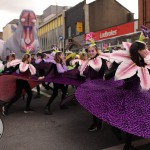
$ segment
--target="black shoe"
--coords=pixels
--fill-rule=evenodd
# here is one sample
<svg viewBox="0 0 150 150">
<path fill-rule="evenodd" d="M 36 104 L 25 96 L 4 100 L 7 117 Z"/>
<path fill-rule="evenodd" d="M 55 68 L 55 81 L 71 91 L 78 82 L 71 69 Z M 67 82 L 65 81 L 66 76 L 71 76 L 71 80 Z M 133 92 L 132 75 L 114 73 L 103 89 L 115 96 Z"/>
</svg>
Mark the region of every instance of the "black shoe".
<svg viewBox="0 0 150 150">
<path fill-rule="evenodd" d="M 88 129 L 88 131 L 93 132 L 98 130 L 97 124 L 93 123 Z"/>
<path fill-rule="evenodd" d="M 2 109 L 2 114 L 5 116 L 7 116 L 8 112 L 8 110 L 7 106 L 3 106 Z"/>
<path fill-rule="evenodd" d="M 53 114 L 49 107 L 47 105 L 44 109 L 45 114 L 48 115 L 52 115 Z"/>
<path fill-rule="evenodd" d="M 101 121 L 97 123 L 93 123 L 88 129 L 88 131 L 92 132 L 95 131 L 102 130 L 103 128 L 103 121 L 102 123 Z"/>
<path fill-rule="evenodd" d="M 29 108 L 25 110 L 24 111 L 25 114 L 34 112 L 34 110 Z"/>
<path fill-rule="evenodd" d="M 64 105 L 60 105 L 60 109 L 63 110 L 68 109 L 68 107 L 67 106 L 63 104 Z"/>
<path fill-rule="evenodd" d="M 129 145 L 125 145 L 123 149 L 124 150 L 137 150 L 131 145 L 127 146 Z"/>
</svg>

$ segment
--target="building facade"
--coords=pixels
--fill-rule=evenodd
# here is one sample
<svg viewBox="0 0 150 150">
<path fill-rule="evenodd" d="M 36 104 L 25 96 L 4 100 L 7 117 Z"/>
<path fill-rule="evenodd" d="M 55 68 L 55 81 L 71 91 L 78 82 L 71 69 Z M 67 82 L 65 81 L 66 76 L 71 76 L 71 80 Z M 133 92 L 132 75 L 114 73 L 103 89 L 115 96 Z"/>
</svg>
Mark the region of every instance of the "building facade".
<svg viewBox="0 0 150 150">
<path fill-rule="evenodd" d="M 98 47 L 98 48 L 102 50 L 104 47 L 104 45 L 108 45 L 110 47 L 120 47 L 121 43 L 126 41 L 128 42 L 132 42 L 138 39 L 141 32 L 136 30 L 138 30 L 138 20 L 136 20 L 134 21 L 123 24 L 115 26 L 102 30 L 95 32 L 91 32 L 87 34 L 85 34 L 84 39 L 86 41 L 87 41 L 91 38 L 93 38 L 95 41 Z"/>
<path fill-rule="evenodd" d="M 139 16 L 139 29 L 140 31 L 140 26 L 143 25 L 147 27 L 149 30 L 150 28 L 150 8 L 149 10 L 150 6 L 150 1 L 148 0 L 138 0 L 138 6 L 139 14 L 138 12 Z M 150 42 L 148 38 L 147 40 L 144 41 L 147 42 L 147 45 L 150 50 Z"/>
<path fill-rule="evenodd" d="M 0 39 L 3 40 L 3 32 L 0 32 Z"/>
<path fill-rule="evenodd" d="M 150 6 L 150 1 L 148 0 L 138 0 L 138 6 L 139 10 L 138 8 L 139 12 L 139 28 L 142 24 L 143 25 L 147 27 L 150 28 L 150 8 L 149 10 Z"/>
<path fill-rule="evenodd" d="M 75 51 L 81 48 L 84 43 L 83 36 L 84 38 L 85 28 L 84 6 L 85 2 L 84 1 L 71 8 L 65 12 L 65 49 L 69 49 L 73 51 Z"/>
<path fill-rule="evenodd" d="M 18 19 L 14 19 L 8 23 L 3 29 L 3 40 L 6 41 L 15 31 L 15 30 L 17 27 L 19 20 Z"/>
<path fill-rule="evenodd" d="M 41 49 L 46 50 L 52 49 L 52 47 L 56 46 L 60 48 L 61 50 L 64 46 L 64 24 L 64 11 L 69 8 L 65 6 L 51 6 L 44 10 L 42 17 L 43 17 L 42 22 L 39 26 L 38 29 L 38 36 L 40 47 Z"/>
<path fill-rule="evenodd" d="M 66 49 L 68 49 L 73 50 L 81 47 L 82 46 L 86 45 L 87 42 L 85 37 L 91 35 L 92 32 L 96 37 L 94 38 L 99 48 L 102 48 L 105 43 L 112 45 L 110 44 L 117 45 L 121 42 L 120 38 L 115 39 L 114 37 L 129 34 L 134 32 L 137 28 L 137 22 L 133 23 L 134 22 L 134 14 L 132 13 L 127 9 L 115 0 L 97 0 L 91 3 L 87 4 L 86 5 L 86 0 L 78 4 L 65 12 L 65 44 Z M 81 22 L 82 24 L 82 32 L 77 32 L 77 22 Z M 120 34 L 117 30 L 120 28 L 123 30 L 125 29 L 125 31 Z M 127 31 L 128 27 L 129 27 L 130 31 Z M 129 37 L 128 41 L 132 41 Z M 109 34 L 112 35 L 116 35 L 114 36 L 109 36 Z M 124 25 L 126 23 L 130 24 Z M 121 25 L 124 27 L 120 27 Z M 105 36 L 105 38 L 103 37 L 101 36 Z M 109 39 L 114 38 L 111 40 Z"/>
<path fill-rule="evenodd" d="M 90 31 L 94 32 L 111 27 L 115 26 L 116 25 L 122 24 L 133 21 L 134 20 L 133 13 L 132 13 L 127 9 L 115 0 L 97 0 L 89 4 L 89 23 Z"/>
<path fill-rule="evenodd" d="M 87 5 L 86 6 L 86 10 L 90 11 L 89 12 L 84 14 L 87 15 L 84 17 L 89 19 L 88 20 L 89 26 L 87 26 L 85 31 L 86 33 L 84 37 L 84 39 L 86 42 L 88 37 L 89 39 L 89 36 L 92 36 L 95 40 L 99 49 L 102 49 L 104 45 L 112 45 L 116 46 L 122 43 L 123 40 L 128 41 L 132 41 L 132 35 L 134 40 L 135 37 L 138 36 L 138 32 L 136 36 L 134 35 L 133 35 L 136 31 L 138 27 L 138 24 L 136 20 L 134 23 L 134 14 L 127 9 L 115 0 L 97 0 Z M 129 36 L 126 35 L 128 34 Z"/>
</svg>

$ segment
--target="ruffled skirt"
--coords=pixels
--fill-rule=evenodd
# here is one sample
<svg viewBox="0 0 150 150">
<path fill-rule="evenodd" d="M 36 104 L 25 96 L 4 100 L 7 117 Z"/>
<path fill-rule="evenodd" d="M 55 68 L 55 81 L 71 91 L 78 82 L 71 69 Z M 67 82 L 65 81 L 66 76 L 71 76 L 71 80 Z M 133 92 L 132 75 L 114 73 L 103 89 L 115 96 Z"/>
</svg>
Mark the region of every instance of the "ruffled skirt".
<svg viewBox="0 0 150 150">
<path fill-rule="evenodd" d="M 146 92 L 142 91 L 138 88 L 130 88 L 126 89 L 124 85 L 123 87 L 123 82 L 113 81 L 112 80 L 108 81 L 104 81 L 99 79 L 100 80 L 97 80 L 89 81 L 83 84 L 78 87 L 75 94 L 77 99 L 79 103 L 91 113 L 100 119 L 101 119 L 109 124 L 122 130 L 129 133 L 146 138 L 150 138 L 150 92 Z"/>
</svg>

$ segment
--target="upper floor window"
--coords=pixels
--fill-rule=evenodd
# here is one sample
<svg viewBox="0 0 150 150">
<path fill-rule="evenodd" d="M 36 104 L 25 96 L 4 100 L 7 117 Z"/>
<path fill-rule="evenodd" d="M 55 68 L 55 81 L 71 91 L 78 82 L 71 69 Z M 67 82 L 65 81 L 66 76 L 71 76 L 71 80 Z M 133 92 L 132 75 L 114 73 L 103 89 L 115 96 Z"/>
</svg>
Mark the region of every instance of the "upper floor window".
<svg viewBox="0 0 150 150">
<path fill-rule="evenodd" d="M 71 37 L 71 26 L 69 26 L 68 29 L 68 38 Z"/>
</svg>

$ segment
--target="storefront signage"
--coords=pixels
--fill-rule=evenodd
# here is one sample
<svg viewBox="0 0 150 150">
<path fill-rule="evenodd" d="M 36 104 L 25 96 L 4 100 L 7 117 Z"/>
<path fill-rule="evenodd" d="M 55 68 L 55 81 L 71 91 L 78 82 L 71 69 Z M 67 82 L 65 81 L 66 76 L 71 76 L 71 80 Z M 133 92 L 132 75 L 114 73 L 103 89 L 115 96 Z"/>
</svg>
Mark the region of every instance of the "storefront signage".
<svg viewBox="0 0 150 150">
<path fill-rule="evenodd" d="M 127 34 L 134 32 L 134 22 L 131 22 L 124 24 L 112 27 L 113 28 L 107 28 L 107 29 L 96 32 L 93 33 L 94 32 L 90 32 L 92 33 L 92 38 L 93 37 L 95 41 L 98 41 L 106 39 L 111 38 L 118 36 L 124 35 Z M 86 34 L 86 35 L 84 36 L 85 42 L 87 38 L 88 40 L 89 34 Z"/>
<path fill-rule="evenodd" d="M 94 39 L 94 37 L 95 33 L 93 32 L 89 32 L 89 33 L 84 35 L 84 41 L 89 41 L 90 39 Z"/>
</svg>

